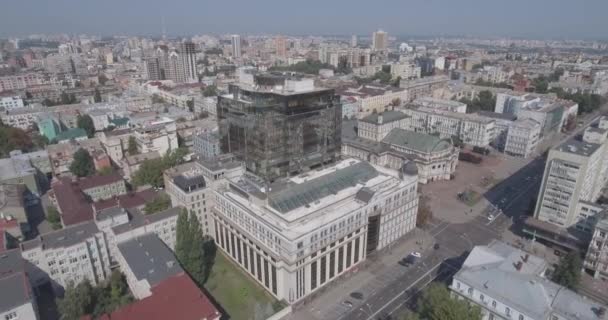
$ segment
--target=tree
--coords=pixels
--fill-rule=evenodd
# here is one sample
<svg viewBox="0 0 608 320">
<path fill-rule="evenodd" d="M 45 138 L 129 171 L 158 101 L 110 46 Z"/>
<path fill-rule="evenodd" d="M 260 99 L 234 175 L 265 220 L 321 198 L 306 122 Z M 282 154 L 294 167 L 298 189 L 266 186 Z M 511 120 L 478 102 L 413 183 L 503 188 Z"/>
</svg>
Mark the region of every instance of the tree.
<svg viewBox="0 0 608 320">
<path fill-rule="evenodd" d="M 137 186 L 150 185 L 156 187 L 160 187 L 164 186 L 163 175 L 162 177 L 165 167 L 162 159 L 147 159 L 149 160 L 144 160 L 139 169 L 135 173 L 133 177 L 133 184 Z"/>
<path fill-rule="evenodd" d="M 474 113 L 480 111 L 494 111 L 496 102 L 496 97 L 488 90 L 484 90 L 479 92 L 478 96 L 472 100 L 465 98 L 463 98 L 459 101 L 467 105 L 467 113 Z"/>
<path fill-rule="evenodd" d="M 429 204 L 428 205 L 429 199 L 425 196 L 421 196 L 419 200 L 417 216 L 416 225 L 420 227 L 425 225 L 432 219 L 433 215 L 432 211 Z"/>
<path fill-rule="evenodd" d="M 31 138 L 24 130 L 7 126 L 2 125 L 0 128 L 0 156 L 3 158 L 8 157 L 10 152 L 14 150 L 30 151 L 33 149 L 34 145 Z"/>
<path fill-rule="evenodd" d="M 479 307 L 470 305 L 467 301 L 455 299 L 451 296 L 448 290 L 444 285 L 437 283 L 432 283 L 423 293 L 418 303 L 419 314 L 420 318 L 430 320 L 481 320 L 481 311 Z"/>
<path fill-rule="evenodd" d="M 185 207 L 179 214 L 176 227 L 176 236 L 175 253 L 178 260 L 182 266 L 199 286 L 202 286 L 207 280 L 214 264 L 216 252 L 215 242 L 210 238 L 203 236 L 200 221 L 194 212 L 189 213 Z"/>
<path fill-rule="evenodd" d="M 184 158 L 188 153 L 188 149 L 183 147 L 180 147 L 171 152 L 167 152 L 167 154 L 163 157 L 163 161 L 165 166 L 165 168 L 170 168 L 178 165 L 183 163 L 184 162 Z"/>
<path fill-rule="evenodd" d="M 95 88 L 94 97 L 94 102 L 97 103 L 101 102 L 102 100 L 101 94 L 98 88 Z"/>
<path fill-rule="evenodd" d="M 105 84 L 109 79 L 104 74 L 100 74 L 98 77 L 98 81 L 101 85 L 105 85 Z"/>
<path fill-rule="evenodd" d="M 217 87 L 213 85 L 208 85 L 210 86 L 206 86 L 203 90 L 202 88 L 202 93 L 204 97 L 210 97 L 217 96 Z"/>
<path fill-rule="evenodd" d="M 153 94 L 151 100 L 152 98 L 152 103 L 155 104 L 160 103 L 164 103 L 164 99 L 157 94 Z"/>
<path fill-rule="evenodd" d="M 572 290 L 577 290 L 580 280 L 582 266 L 582 262 L 580 257 L 578 253 L 574 252 L 567 253 L 567 255 L 560 259 L 560 261 L 552 275 L 552 281 L 557 283 Z"/>
<path fill-rule="evenodd" d="M 77 127 L 85 130 L 89 138 L 93 137 L 95 132 L 95 127 L 92 118 L 88 115 L 78 115 L 77 120 Z"/>
<path fill-rule="evenodd" d="M 320 62 L 322 61 L 316 60 L 308 59 L 305 61 L 299 62 L 295 64 L 287 66 L 274 66 L 268 69 L 271 71 L 289 71 L 308 74 L 318 75 L 320 69 L 327 69 L 336 70 L 332 65 L 325 63 Z"/>
<path fill-rule="evenodd" d="M 187 101 L 187 105 L 189 112 L 193 113 L 194 111 L 194 99 L 193 101 L 192 99 Z"/>
<path fill-rule="evenodd" d="M 168 209 L 171 205 L 171 200 L 169 196 L 165 194 L 161 194 L 155 198 L 151 201 L 146 203 L 145 208 L 144 206 L 144 211 L 146 214 L 150 214 L 162 211 Z"/>
<path fill-rule="evenodd" d="M 111 166 L 105 166 L 101 168 L 97 171 L 97 174 L 101 176 L 105 176 L 110 175 L 114 173 L 114 168 Z"/>
<path fill-rule="evenodd" d="M 401 105 L 401 99 L 399 98 L 394 98 L 393 100 L 392 98 L 391 105 L 395 107 Z"/>
<path fill-rule="evenodd" d="M 86 279 L 75 286 L 73 283 L 69 283 L 65 291 L 63 298 L 57 300 L 57 306 L 62 320 L 78 320 L 83 316 L 90 312 L 93 301 L 93 288 L 89 282 Z"/>
<path fill-rule="evenodd" d="M 70 104 L 70 98 L 68 94 L 64 91 L 62 91 L 60 95 L 60 100 L 61 104 Z"/>
<path fill-rule="evenodd" d="M 74 154 L 73 160 L 70 166 L 70 171 L 75 175 L 79 177 L 92 176 L 95 172 L 95 168 L 93 160 L 88 151 L 80 147 Z"/>
<path fill-rule="evenodd" d="M 139 153 L 136 140 L 134 136 L 130 136 L 128 140 L 128 147 L 127 151 L 129 154 L 130 155 L 135 155 Z"/>
<path fill-rule="evenodd" d="M 47 206 L 47 212 L 46 219 L 51 225 L 53 230 L 57 230 L 62 228 L 62 226 L 59 212 L 58 211 L 54 206 Z"/>
</svg>

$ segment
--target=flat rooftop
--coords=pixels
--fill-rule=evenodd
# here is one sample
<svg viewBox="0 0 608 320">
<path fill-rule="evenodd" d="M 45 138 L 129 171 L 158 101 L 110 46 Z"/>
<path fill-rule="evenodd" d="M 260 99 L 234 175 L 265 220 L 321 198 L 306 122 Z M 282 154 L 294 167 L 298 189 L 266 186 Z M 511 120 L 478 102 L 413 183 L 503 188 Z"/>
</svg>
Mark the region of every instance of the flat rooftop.
<svg viewBox="0 0 608 320">
<path fill-rule="evenodd" d="M 34 239 L 27 241 L 21 243 L 21 249 L 25 251 L 40 247 L 44 249 L 54 249 L 72 246 L 82 242 L 86 239 L 91 237 L 97 233 L 100 232 L 94 221 L 86 222 L 74 225 L 55 231 L 41 235 Z"/>
<path fill-rule="evenodd" d="M 562 152 L 569 153 L 586 157 L 588 157 L 597 151 L 601 146 L 600 144 L 585 142 L 580 138 L 575 136 L 565 141 L 553 149 Z"/>
<path fill-rule="evenodd" d="M 242 178 L 236 181 L 231 181 L 230 186 L 222 194 L 256 217 L 270 228 L 274 229 L 292 239 L 297 238 L 364 206 L 364 202 L 356 201 L 355 196 L 362 188 L 366 187 L 377 195 L 392 193 L 394 189 L 403 185 L 413 184 L 417 181 L 416 177 L 405 178 L 401 180 L 397 171 L 371 165 L 356 159 L 349 158 L 329 167 L 305 173 L 288 179 L 273 183 L 268 190 Z"/>
<path fill-rule="evenodd" d="M 124 242 L 118 243 L 117 246 L 137 280 L 147 280 L 150 286 L 153 287 L 163 281 L 170 277 L 183 273 L 183 270 L 171 250 L 153 233 L 149 233 Z"/>
</svg>

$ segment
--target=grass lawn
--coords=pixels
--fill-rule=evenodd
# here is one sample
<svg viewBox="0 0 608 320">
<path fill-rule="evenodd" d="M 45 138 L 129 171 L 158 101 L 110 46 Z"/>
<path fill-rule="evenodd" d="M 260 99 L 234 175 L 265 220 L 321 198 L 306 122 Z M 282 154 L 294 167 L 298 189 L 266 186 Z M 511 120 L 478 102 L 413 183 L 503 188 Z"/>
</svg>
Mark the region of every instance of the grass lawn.
<svg viewBox="0 0 608 320">
<path fill-rule="evenodd" d="M 213 268 L 205 287 L 228 314 L 231 320 L 265 319 L 269 316 L 276 312 L 273 308 L 281 309 L 278 305 L 278 301 L 269 294 L 251 278 L 242 271 L 238 266 L 234 264 L 218 250 Z"/>
</svg>

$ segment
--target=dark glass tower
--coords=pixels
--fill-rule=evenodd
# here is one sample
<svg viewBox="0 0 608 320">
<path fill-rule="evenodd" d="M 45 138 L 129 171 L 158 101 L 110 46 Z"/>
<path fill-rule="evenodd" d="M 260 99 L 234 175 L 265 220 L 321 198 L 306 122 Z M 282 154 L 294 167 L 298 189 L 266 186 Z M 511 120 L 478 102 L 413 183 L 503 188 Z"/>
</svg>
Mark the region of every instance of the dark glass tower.
<svg viewBox="0 0 608 320">
<path fill-rule="evenodd" d="M 218 114 L 222 152 L 231 153 L 244 162 L 248 170 L 268 181 L 273 181 L 280 177 L 287 176 L 335 161 L 339 157 L 341 144 L 341 125 L 342 113 L 339 98 L 332 89 L 319 88 L 314 86 L 313 80 L 294 75 L 269 73 L 256 75 L 246 74 L 240 83 L 229 87 L 229 94 L 218 97 Z"/>
</svg>

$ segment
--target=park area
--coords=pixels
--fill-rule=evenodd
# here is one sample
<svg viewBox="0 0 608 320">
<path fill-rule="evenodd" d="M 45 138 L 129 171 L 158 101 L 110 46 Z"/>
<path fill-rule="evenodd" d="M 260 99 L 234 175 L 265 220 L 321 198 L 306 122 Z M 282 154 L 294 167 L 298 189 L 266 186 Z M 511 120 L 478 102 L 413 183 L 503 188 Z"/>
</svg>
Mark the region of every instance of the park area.
<svg viewBox="0 0 608 320">
<path fill-rule="evenodd" d="M 242 271 L 226 257 L 222 253 L 218 251 L 210 276 L 205 285 L 205 287 L 228 316 L 221 319 L 242 320 L 263 320 L 285 307 L 269 294 L 251 278 Z"/>
</svg>

